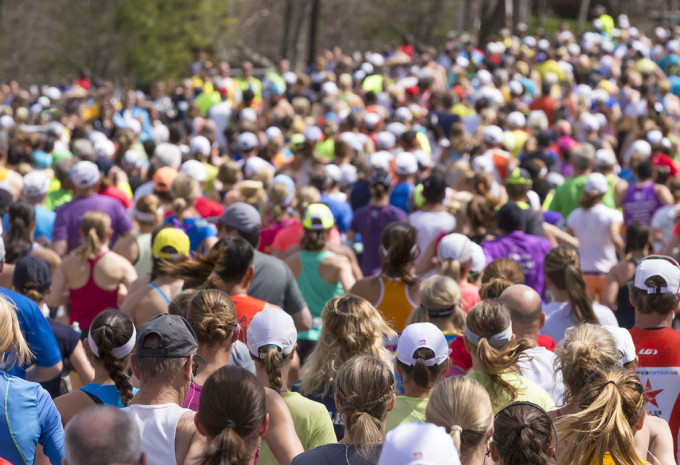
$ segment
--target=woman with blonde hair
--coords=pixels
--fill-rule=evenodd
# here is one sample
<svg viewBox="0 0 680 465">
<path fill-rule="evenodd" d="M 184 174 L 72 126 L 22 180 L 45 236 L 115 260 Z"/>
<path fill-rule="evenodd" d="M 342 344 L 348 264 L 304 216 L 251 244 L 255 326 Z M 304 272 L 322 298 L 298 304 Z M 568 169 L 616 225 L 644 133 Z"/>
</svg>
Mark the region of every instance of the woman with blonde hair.
<svg viewBox="0 0 680 465">
<path fill-rule="evenodd" d="M 484 270 L 480 291 L 480 295 L 483 300 L 498 298 L 507 287 L 516 284 L 523 284 L 525 279 L 523 271 L 517 262 L 508 258 L 500 258 L 489 263 Z"/>
<path fill-rule="evenodd" d="M 445 428 L 452 437 L 455 445 L 460 455 L 461 463 L 465 465 L 483 465 L 487 448 L 487 444 L 493 433 L 493 425 L 494 417 L 490 400 L 487 392 L 482 385 L 472 379 L 461 376 L 455 376 L 444 380 L 436 386 L 431 395 L 426 410 L 426 421 Z"/>
<path fill-rule="evenodd" d="M 340 369 L 333 383 L 337 408 L 344 418 L 344 429 L 339 444 L 329 444 L 301 454 L 293 460 L 292 465 L 309 465 L 321 463 L 345 463 L 349 465 L 362 464 L 376 464 L 379 453 L 378 446 L 384 442 L 386 415 L 394 406 L 394 395 L 395 381 L 390 364 L 370 355 L 357 355 L 346 362 Z"/>
<path fill-rule="evenodd" d="M 302 375 L 302 382 L 293 386 L 293 390 L 299 390 L 304 396 L 322 403 L 326 406 L 333 421 L 337 437 L 341 439 L 344 433 L 342 417 L 335 404 L 333 384 L 340 366 L 355 355 L 370 355 L 391 364 L 391 354 L 385 347 L 384 339 L 396 339 L 396 334 L 387 324 L 380 313 L 366 300 L 352 294 L 346 294 L 332 299 L 325 306 L 321 315 L 322 325 L 318 341 L 303 368 Z"/>
<path fill-rule="evenodd" d="M 152 252 L 151 235 L 155 228 L 159 226 L 163 220 L 163 210 L 160 199 L 153 194 L 149 194 L 142 197 L 138 200 L 132 211 L 134 222 L 134 232 L 131 234 L 127 234 L 116 241 L 112 250 L 122 256 L 128 259 L 133 265 L 139 277 L 147 276 L 151 271 L 152 265 Z"/>
<path fill-rule="evenodd" d="M 554 301 L 544 306 L 545 324 L 540 333 L 552 337 L 557 343 L 563 339 L 566 329 L 581 323 L 592 323 L 605 325 L 618 326 L 617 321 L 612 311 L 605 306 L 593 303 L 586 290 L 586 285 L 580 267 L 580 259 L 576 249 L 564 246 L 558 246 L 546 254 L 544 261 L 544 268 L 546 288 L 550 291 Z"/>
<path fill-rule="evenodd" d="M 120 300 L 125 296 L 130 285 L 137 277 L 135 269 L 128 260 L 109 249 L 108 242 L 112 234 L 110 217 L 106 214 L 98 211 L 90 211 L 84 215 L 80 230 L 84 243 L 64 258 L 55 273 L 52 292 L 47 299 L 47 305 L 58 306 L 66 303 L 70 300 L 71 305 L 70 316 L 70 324 L 77 322 L 82 331 L 88 330 L 94 318 L 102 311 L 110 308 L 118 309 Z"/>
<path fill-rule="evenodd" d="M 636 375 L 628 370 L 620 368 L 606 371 L 594 371 L 582 390 L 579 401 L 583 410 L 557 419 L 556 425 L 560 440 L 569 442 L 565 451 L 560 453 L 559 465 L 587 465 L 595 463 L 625 465 L 641 465 L 648 463 L 638 457 L 634 445 L 634 436 L 643 424 L 645 415 L 644 402 L 644 388 Z"/>
<path fill-rule="evenodd" d="M 172 183 L 170 190 L 172 197 L 172 216 L 166 218 L 165 223 L 170 224 L 179 229 L 181 229 L 189 236 L 192 252 L 207 253 L 217 241 L 217 232 L 216 227 L 206 221 L 195 208 L 196 199 L 201 195 L 200 185 L 195 179 L 184 173 L 179 173 Z"/>
<path fill-rule="evenodd" d="M 0 413 L 3 419 L 3 425 L 0 429 L 0 449 L 3 457 L 11 463 L 34 463 L 37 445 L 41 444 L 43 452 L 49 459 L 52 465 L 58 465 L 64 457 L 64 435 L 58 412 L 48 393 L 38 384 L 11 375 L 6 371 L 15 366 L 27 366 L 33 357 L 21 330 L 14 305 L 3 296 L 0 296 L 0 356 L 4 361 L 3 368 L 0 372 Z"/>
<path fill-rule="evenodd" d="M 471 309 L 466 319 L 465 347 L 472 357 L 472 371 L 466 375 L 479 382 L 487 389 L 495 412 L 515 401 L 530 400 L 546 410 L 552 410 L 554 406 L 553 400 L 542 388 L 530 380 L 520 375 L 519 362 L 525 350 L 534 345 L 526 339 L 516 340 L 508 309 L 503 303 L 496 301 L 482 301 Z"/>
<path fill-rule="evenodd" d="M 466 315 L 461 306 L 461 296 L 460 289 L 456 281 L 447 276 L 435 275 L 421 282 L 419 293 L 420 305 L 411 312 L 407 321 L 407 325 L 419 322 L 430 322 L 441 330 L 449 343 L 464 333 Z"/>
<path fill-rule="evenodd" d="M 271 253 L 272 249 L 272 244 L 279 231 L 295 222 L 294 218 L 291 215 L 291 211 L 294 207 L 295 195 L 295 185 L 293 180 L 287 175 L 280 174 L 274 177 L 268 191 L 268 200 L 263 217 L 262 228 L 258 250 L 265 253 Z"/>
</svg>

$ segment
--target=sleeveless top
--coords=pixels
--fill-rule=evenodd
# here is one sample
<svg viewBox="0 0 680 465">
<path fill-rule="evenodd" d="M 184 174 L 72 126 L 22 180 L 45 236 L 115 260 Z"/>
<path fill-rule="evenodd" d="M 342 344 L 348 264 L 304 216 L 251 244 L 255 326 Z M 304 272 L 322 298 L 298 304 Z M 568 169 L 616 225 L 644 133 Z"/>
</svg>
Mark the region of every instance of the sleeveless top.
<svg viewBox="0 0 680 465">
<path fill-rule="evenodd" d="M 197 411 L 199 406 L 202 386 L 197 385 L 192 379 L 190 386 L 183 404 L 183 407 L 189 409 L 193 411 Z"/>
<path fill-rule="evenodd" d="M 138 247 L 139 253 L 137 259 L 133 265 L 139 277 L 145 276 L 151 272 L 152 264 L 151 237 L 151 233 L 136 233 L 134 237 Z"/>
<path fill-rule="evenodd" d="M 615 313 L 619 326 L 623 328 L 629 329 L 633 327 L 635 323 L 635 315 L 634 308 L 630 302 L 630 296 L 628 283 L 633 279 L 620 286 L 617 296 L 617 309 Z M 637 267 L 640 262 L 631 257 L 627 260 Z"/>
<path fill-rule="evenodd" d="M 411 300 L 408 290 L 409 285 L 400 279 L 388 277 L 383 274 L 377 276 L 380 288 L 380 293 L 375 305 L 384 315 L 386 320 L 395 331 L 400 332 L 405 328 L 407 319 L 412 310 L 416 307 L 415 303 Z"/>
<path fill-rule="evenodd" d="M 78 389 L 84 392 L 97 404 L 109 405 L 120 408 L 124 407 L 118 390 L 115 385 L 103 385 L 90 383 Z M 139 390 L 133 387 L 133 395 Z"/>
<path fill-rule="evenodd" d="M 236 314 L 240 330 L 238 339 L 242 341 L 245 345 L 247 342 L 246 334 L 248 326 L 254 315 L 264 310 L 267 302 L 250 296 L 230 296 L 236 309 Z"/>
<path fill-rule="evenodd" d="M 663 205 L 657 197 L 654 191 L 655 183 L 641 187 L 634 185 L 629 186 L 624 198 L 623 205 L 624 222 L 626 227 L 634 221 L 641 221 L 647 225 L 651 225 L 651 219 L 656 210 Z"/>
<path fill-rule="evenodd" d="M 175 454 L 175 438 L 177 425 L 181 417 L 186 413 L 192 411 L 175 404 L 147 405 L 132 404 L 124 409 L 130 413 L 140 429 L 143 449 L 147 455 L 147 465 L 178 465 Z"/>
<path fill-rule="evenodd" d="M 301 272 L 297 280 L 300 291 L 309 309 L 313 319 L 312 324 L 312 329 L 299 333 L 297 338 L 305 340 L 318 340 L 320 334 L 321 324 L 321 312 L 328 301 L 334 297 L 344 293 L 342 285 L 339 281 L 334 283 L 330 283 L 324 280 L 320 275 L 319 270 L 319 266 L 324 259 L 335 255 L 332 251 L 323 250 L 321 251 L 299 251 L 298 253 L 301 263 Z"/>
<path fill-rule="evenodd" d="M 156 284 L 149 282 L 148 286 L 156 292 L 162 299 L 166 305 L 170 305 L 171 301 Z"/>
<path fill-rule="evenodd" d="M 118 296 L 118 289 L 110 290 L 106 290 L 102 289 L 95 283 L 93 273 L 97 262 L 106 254 L 111 251 L 106 251 L 93 259 L 88 257 L 89 271 L 89 277 L 87 283 L 83 286 L 77 289 L 70 289 L 71 312 L 70 313 L 70 324 L 77 321 L 83 331 L 88 330 L 94 318 L 101 312 L 107 309 L 119 309 Z"/>
</svg>

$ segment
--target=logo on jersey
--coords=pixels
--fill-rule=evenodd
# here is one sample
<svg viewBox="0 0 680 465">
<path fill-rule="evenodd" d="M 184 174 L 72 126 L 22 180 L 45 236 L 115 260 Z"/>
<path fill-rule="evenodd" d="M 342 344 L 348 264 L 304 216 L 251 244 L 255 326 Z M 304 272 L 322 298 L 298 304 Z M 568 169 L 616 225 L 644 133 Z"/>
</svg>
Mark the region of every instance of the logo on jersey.
<svg viewBox="0 0 680 465">
<path fill-rule="evenodd" d="M 640 355 L 654 355 L 658 354 L 658 350 L 649 348 L 650 349 L 642 349 L 637 353 Z"/>
<path fill-rule="evenodd" d="M 656 390 L 652 390 L 650 381 L 648 378 L 645 385 L 645 391 L 643 395 L 645 403 L 649 402 L 649 403 L 653 405 L 657 408 L 659 408 L 659 406 L 656 399 L 657 395 L 663 391 L 663 389 Z"/>
</svg>

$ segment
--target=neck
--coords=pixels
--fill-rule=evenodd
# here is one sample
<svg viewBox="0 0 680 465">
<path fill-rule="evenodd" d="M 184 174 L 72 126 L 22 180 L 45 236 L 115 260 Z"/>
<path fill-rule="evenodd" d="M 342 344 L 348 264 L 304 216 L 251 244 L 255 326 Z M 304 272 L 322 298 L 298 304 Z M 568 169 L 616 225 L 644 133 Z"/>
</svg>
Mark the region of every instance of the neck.
<svg viewBox="0 0 680 465">
<path fill-rule="evenodd" d="M 569 298 L 567 290 L 559 289 L 552 285 L 548 286 L 553 297 L 553 301 L 558 302 L 568 302 Z"/>
<path fill-rule="evenodd" d="M 386 195 L 381 198 L 372 197 L 369 202 L 371 205 L 376 206 L 383 206 L 387 205 L 389 201 L 389 197 Z"/>
<path fill-rule="evenodd" d="M 139 232 L 143 234 L 152 233 L 155 228 L 153 224 L 139 223 Z"/>
<path fill-rule="evenodd" d="M 517 340 L 522 339 L 526 339 L 535 343 L 537 342 L 538 328 L 528 327 L 522 327 L 513 323 L 513 332 L 515 335 Z"/>
<path fill-rule="evenodd" d="M 430 322 L 439 328 L 442 332 L 447 333 L 455 333 L 461 331 L 454 325 L 450 315 L 445 317 L 441 317 L 435 318 L 430 317 Z"/>
<path fill-rule="evenodd" d="M 425 203 L 421 210 L 431 212 L 437 211 L 441 211 L 444 210 L 443 204 L 441 203 Z"/>
<path fill-rule="evenodd" d="M 417 385 L 414 381 L 404 379 L 404 395 L 415 398 L 428 399 L 434 387 L 430 388 L 424 388 Z"/>
<path fill-rule="evenodd" d="M 104 366 L 102 362 L 95 358 L 93 363 L 94 373 L 94 377 L 91 382 L 95 384 L 105 385 L 109 385 L 114 384 L 113 380 L 110 378 L 108 370 Z"/>
<path fill-rule="evenodd" d="M 225 283 L 225 292 L 231 296 L 247 296 L 248 285 L 244 285 L 243 283 L 237 283 L 231 284 Z"/>
<path fill-rule="evenodd" d="M 232 345 L 228 343 L 228 347 L 224 347 L 227 343 L 210 345 L 202 343 L 199 343 L 197 351 L 200 356 L 204 359 L 206 363 L 199 366 L 197 374 L 197 377 L 205 373 L 211 373 L 224 366 L 228 365 L 231 352 Z"/>
<path fill-rule="evenodd" d="M 631 255 L 633 258 L 637 258 L 641 259 L 649 255 L 649 247 L 646 247 L 642 250 L 635 250 L 631 251 Z"/>
<path fill-rule="evenodd" d="M 473 449 L 466 449 L 461 451 L 460 455 L 461 465 L 483 465 L 485 462 L 487 443 L 483 440 Z"/>
<path fill-rule="evenodd" d="M 140 389 L 131 402 L 131 404 L 150 405 L 157 405 L 173 403 L 182 406 L 190 385 L 188 380 L 180 384 L 166 384 L 162 381 L 157 382 L 154 380 L 145 382 L 142 379 Z"/>
<path fill-rule="evenodd" d="M 656 313 L 658 312 L 652 312 L 648 314 L 643 314 L 635 310 L 635 326 L 642 328 L 672 327 L 674 312 L 670 312 L 666 314 Z"/>
</svg>

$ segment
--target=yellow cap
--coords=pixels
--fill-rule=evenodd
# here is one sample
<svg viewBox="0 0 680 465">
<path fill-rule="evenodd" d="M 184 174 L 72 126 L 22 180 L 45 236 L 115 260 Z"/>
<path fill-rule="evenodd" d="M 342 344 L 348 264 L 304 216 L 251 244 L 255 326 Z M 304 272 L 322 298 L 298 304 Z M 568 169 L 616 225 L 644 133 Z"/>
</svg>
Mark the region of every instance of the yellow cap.
<svg viewBox="0 0 680 465">
<path fill-rule="evenodd" d="M 334 217 L 329 207 L 324 204 L 318 203 L 312 203 L 307 208 L 302 222 L 304 229 L 311 230 L 322 230 L 331 229 L 334 225 L 335 222 Z"/>
<path fill-rule="evenodd" d="M 190 240 L 185 232 L 176 228 L 164 228 L 155 236 L 152 250 L 154 258 L 171 259 L 189 255 L 190 251 Z M 173 247 L 176 253 L 166 252 L 160 252 L 166 247 Z"/>
</svg>

